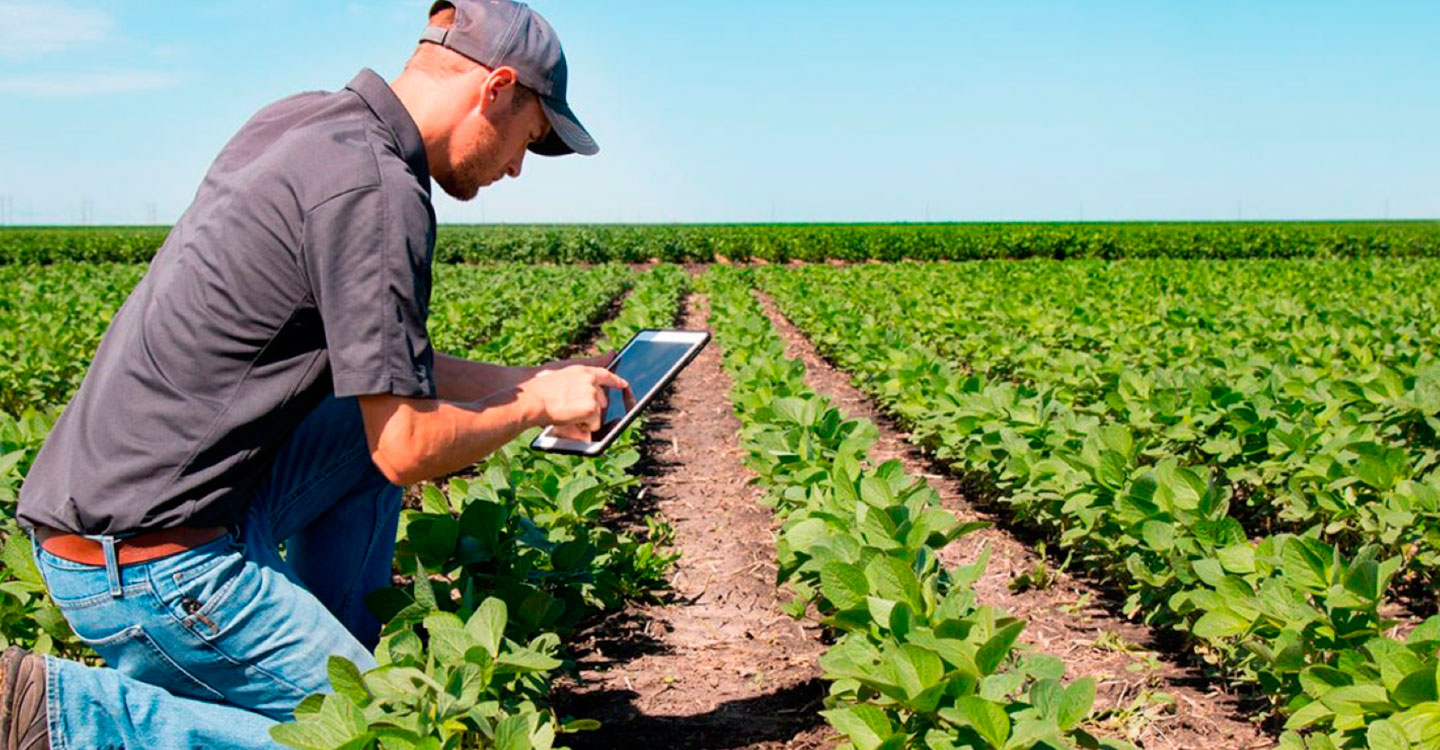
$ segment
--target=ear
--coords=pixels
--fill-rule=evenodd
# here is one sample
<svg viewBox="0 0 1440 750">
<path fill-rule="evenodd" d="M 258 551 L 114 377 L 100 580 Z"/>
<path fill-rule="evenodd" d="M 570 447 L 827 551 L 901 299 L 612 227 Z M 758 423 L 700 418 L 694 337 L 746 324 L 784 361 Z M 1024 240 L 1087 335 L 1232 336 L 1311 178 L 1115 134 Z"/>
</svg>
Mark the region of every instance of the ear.
<svg viewBox="0 0 1440 750">
<path fill-rule="evenodd" d="M 481 94 L 480 109 L 482 113 L 486 112 L 498 102 L 508 102 L 508 97 L 514 95 L 514 88 L 518 82 L 516 73 L 511 66 L 501 66 L 489 72 L 481 86 Z"/>
</svg>

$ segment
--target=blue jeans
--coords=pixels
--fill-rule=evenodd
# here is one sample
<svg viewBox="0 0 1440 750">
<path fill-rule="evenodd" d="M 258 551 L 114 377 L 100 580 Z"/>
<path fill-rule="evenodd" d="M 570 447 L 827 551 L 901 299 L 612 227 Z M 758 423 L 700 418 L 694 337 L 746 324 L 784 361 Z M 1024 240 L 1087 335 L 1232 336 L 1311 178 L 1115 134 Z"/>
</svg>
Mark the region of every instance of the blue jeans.
<svg viewBox="0 0 1440 750">
<path fill-rule="evenodd" d="M 343 655 L 365 670 L 376 666 L 372 653 L 381 627 L 364 605 L 366 593 L 389 585 L 402 490 L 387 482 L 371 462 L 356 399 L 330 397 L 302 422 L 276 457 L 243 522 L 225 536 L 179 554 L 118 568 L 73 563 L 36 548 L 36 559 L 52 596 L 79 638 L 103 657 L 108 667 L 96 668 L 47 656 L 48 720 L 53 750 L 212 748 L 276 748 L 267 731 L 311 692 L 328 691 L 327 657 Z"/>
</svg>

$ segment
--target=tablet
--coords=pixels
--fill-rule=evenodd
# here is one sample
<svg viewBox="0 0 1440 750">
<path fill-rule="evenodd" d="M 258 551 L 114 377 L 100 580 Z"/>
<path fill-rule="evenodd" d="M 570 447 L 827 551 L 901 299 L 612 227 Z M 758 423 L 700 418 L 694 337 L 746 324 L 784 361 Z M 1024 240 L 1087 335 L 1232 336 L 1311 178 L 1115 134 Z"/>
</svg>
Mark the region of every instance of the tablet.
<svg viewBox="0 0 1440 750">
<path fill-rule="evenodd" d="M 589 441 L 558 437 L 553 433 L 554 427 L 547 427 L 530 445 L 536 450 L 594 457 L 604 452 L 664 386 L 668 384 L 699 352 L 710 339 L 710 334 L 703 331 L 671 330 L 643 330 L 635 335 L 615 357 L 608 368 L 629 383 L 634 399 L 628 405 L 621 389 L 607 388 L 607 407 L 600 429 L 592 434 Z"/>
</svg>

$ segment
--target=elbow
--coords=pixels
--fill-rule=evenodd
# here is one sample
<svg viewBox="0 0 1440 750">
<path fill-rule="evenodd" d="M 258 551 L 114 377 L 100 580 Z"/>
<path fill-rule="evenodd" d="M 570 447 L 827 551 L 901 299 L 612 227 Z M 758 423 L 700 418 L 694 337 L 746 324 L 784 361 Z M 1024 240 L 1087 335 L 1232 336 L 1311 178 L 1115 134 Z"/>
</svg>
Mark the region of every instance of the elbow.
<svg viewBox="0 0 1440 750">
<path fill-rule="evenodd" d="M 391 484 L 403 487 L 430 478 L 423 465 L 423 457 L 415 450 L 416 440 L 414 414 L 409 408 L 398 409 L 371 442 L 370 451 L 372 463 Z"/>
<path fill-rule="evenodd" d="M 419 469 L 414 459 L 403 455 L 396 456 L 394 451 L 376 450 L 371 453 L 372 462 L 387 481 L 396 486 L 403 487 L 420 482 L 427 478 Z"/>
</svg>

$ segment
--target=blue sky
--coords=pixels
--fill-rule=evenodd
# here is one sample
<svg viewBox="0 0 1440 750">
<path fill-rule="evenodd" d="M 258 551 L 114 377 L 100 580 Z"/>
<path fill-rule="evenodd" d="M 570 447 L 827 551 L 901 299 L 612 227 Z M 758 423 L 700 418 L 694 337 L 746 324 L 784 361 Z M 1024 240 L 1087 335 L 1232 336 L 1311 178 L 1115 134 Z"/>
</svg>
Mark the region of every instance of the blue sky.
<svg viewBox="0 0 1440 750">
<path fill-rule="evenodd" d="M 570 62 L 572 103 L 602 147 L 597 158 L 528 159 L 522 179 L 504 181 L 468 204 L 437 198 L 441 221 L 796 221 L 1351 218 L 1440 216 L 1439 2 L 1164 2 L 662 2 L 543 0 L 535 4 L 560 32 Z M 169 223 L 183 211 L 215 153 L 256 109 L 296 90 L 340 88 L 363 66 L 393 79 L 414 45 L 429 1 L 91 2 L 87 0 L 0 0 L 0 223 Z"/>
</svg>

